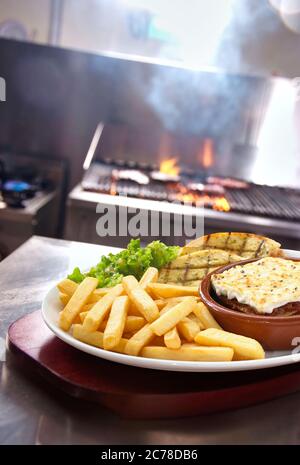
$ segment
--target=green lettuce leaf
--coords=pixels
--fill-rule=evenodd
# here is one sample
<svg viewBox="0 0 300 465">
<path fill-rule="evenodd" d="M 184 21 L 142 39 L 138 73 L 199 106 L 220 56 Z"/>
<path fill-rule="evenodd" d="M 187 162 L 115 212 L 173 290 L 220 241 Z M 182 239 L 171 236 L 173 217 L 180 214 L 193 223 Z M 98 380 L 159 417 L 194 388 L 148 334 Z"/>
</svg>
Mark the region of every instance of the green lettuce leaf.
<svg viewBox="0 0 300 465">
<path fill-rule="evenodd" d="M 67 277 L 79 284 L 86 276 L 91 276 L 97 278 L 99 282 L 98 287 L 111 287 L 121 282 L 123 276 L 130 275 L 134 276 L 139 280 L 150 265 L 159 269 L 177 257 L 179 249 L 177 246 L 168 246 L 159 241 L 154 241 L 142 249 L 139 239 L 132 239 L 129 243 L 126 249 L 116 254 L 110 254 L 107 256 L 102 256 L 99 263 L 88 271 L 88 273 L 82 273 L 77 266 Z"/>
</svg>

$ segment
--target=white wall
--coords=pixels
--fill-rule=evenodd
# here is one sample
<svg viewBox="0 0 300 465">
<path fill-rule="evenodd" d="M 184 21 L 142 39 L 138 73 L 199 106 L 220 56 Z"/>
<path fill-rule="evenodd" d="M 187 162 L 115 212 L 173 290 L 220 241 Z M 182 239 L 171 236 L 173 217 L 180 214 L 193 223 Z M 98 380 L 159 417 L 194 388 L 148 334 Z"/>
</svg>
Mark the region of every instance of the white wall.
<svg viewBox="0 0 300 465">
<path fill-rule="evenodd" d="M 224 68 L 231 72 L 262 75 L 278 75 L 288 77 L 300 76 L 300 34 L 296 34 L 285 26 L 275 9 L 270 5 L 269 0 L 231 0 L 233 15 L 229 15 L 230 0 L 210 0 L 209 5 L 207 0 L 160 0 L 162 11 L 165 4 L 169 11 L 169 26 L 172 32 L 178 35 L 179 42 L 176 52 L 174 47 L 163 46 L 158 40 L 139 40 L 132 37 L 128 31 L 127 14 L 130 2 L 123 0 L 65 0 L 61 34 L 61 46 L 96 52 L 109 51 L 164 58 L 177 58 L 200 67 L 214 65 Z M 219 40 L 219 47 L 215 46 Z M 153 0 L 153 5 L 158 3 Z M 135 1 L 135 6 L 140 3 Z"/>
<path fill-rule="evenodd" d="M 210 0 L 201 0 L 152 0 L 155 4 L 165 5 L 165 10 L 170 12 L 169 25 L 173 33 L 178 32 L 179 44 L 164 46 L 160 40 L 142 40 L 134 38 L 129 32 L 127 15 L 131 4 L 149 4 L 150 0 L 92 0 L 61 0 L 62 8 L 60 45 L 64 47 L 97 53 L 109 51 L 164 58 L 176 58 L 192 62 L 199 67 L 213 64 L 232 72 L 265 75 L 277 75 L 289 77 L 300 76 L 300 35 L 293 32 L 285 26 L 276 12 L 270 5 L 269 0 Z M 0 0 L 0 27 L 9 20 L 17 20 L 25 27 L 29 40 L 40 43 L 48 43 L 51 0 Z M 229 21 L 229 5 L 232 1 L 235 13 Z M 213 38 L 218 27 L 221 33 Z M 219 39 L 219 47 L 215 47 Z M 215 49 L 219 50 L 215 57 Z M 224 19 L 224 31 L 222 24 Z"/>
<path fill-rule="evenodd" d="M 120 53 L 125 53 L 150 56 L 157 56 L 160 47 L 160 43 L 154 40 L 141 40 L 133 38 L 128 31 L 127 16 L 128 10 L 125 3 L 120 0 L 65 0 L 64 5 L 61 32 L 60 44 L 64 47 L 68 47 L 97 53 L 107 51 L 112 51 Z"/>
<path fill-rule="evenodd" d="M 50 6 L 51 0 L 0 0 L 0 31 L 5 27 L 5 31 L 10 31 L 12 27 L 5 26 L 11 20 L 19 22 L 26 30 L 27 39 L 39 43 L 47 43 L 49 30 Z"/>
<path fill-rule="evenodd" d="M 290 30 L 281 19 L 279 14 L 270 4 L 269 0 L 235 0 L 235 15 L 229 23 L 223 35 L 223 40 L 220 45 L 219 52 L 216 64 L 232 72 L 237 72 L 261 75 L 277 75 L 287 77 L 291 77 L 300 76 L 300 35 Z"/>
</svg>

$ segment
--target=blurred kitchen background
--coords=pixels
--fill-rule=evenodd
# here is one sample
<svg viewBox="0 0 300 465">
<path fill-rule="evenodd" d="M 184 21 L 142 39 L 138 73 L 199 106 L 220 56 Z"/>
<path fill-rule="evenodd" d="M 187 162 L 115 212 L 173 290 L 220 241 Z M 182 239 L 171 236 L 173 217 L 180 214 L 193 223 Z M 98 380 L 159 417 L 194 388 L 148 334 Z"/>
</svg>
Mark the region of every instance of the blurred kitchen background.
<svg viewBox="0 0 300 465">
<path fill-rule="evenodd" d="M 128 237 L 99 237 L 96 233 L 97 203 L 105 209 L 118 204 L 120 217 L 137 208 L 147 213 L 156 224 L 142 240 L 146 242 L 162 236 L 161 213 L 167 211 L 173 223 L 178 222 L 178 209 L 174 202 L 185 202 L 180 212 L 193 218 L 202 214 L 199 205 L 205 207 L 205 231 L 241 230 L 261 233 L 280 240 L 286 248 L 300 248 L 300 0 L 0 0 L 0 200 L 0 257 L 4 258 L 33 234 L 120 246 L 126 245 Z M 185 238 L 164 238 L 165 242 L 183 243 Z"/>
</svg>

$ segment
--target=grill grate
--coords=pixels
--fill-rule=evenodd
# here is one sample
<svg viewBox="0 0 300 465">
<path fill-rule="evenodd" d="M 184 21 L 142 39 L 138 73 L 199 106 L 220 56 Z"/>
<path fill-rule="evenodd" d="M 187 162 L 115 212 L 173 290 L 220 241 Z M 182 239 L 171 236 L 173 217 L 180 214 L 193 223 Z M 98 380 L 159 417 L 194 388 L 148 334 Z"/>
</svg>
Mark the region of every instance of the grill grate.
<svg viewBox="0 0 300 465">
<path fill-rule="evenodd" d="M 286 219 L 300 219 L 300 192 L 290 189 L 266 186 L 260 186 L 251 184 L 248 189 L 226 189 L 225 196 L 229 203 L 232 211 L 243 213 Z"/>
<path fill-rule="evenodd" d="M 248 188 L 224 188 L 224 193 L 218 195 L 214 194 L 202 193 L 191 191 L 187 191 L 195 196 L 200 203 L 209 208 L 214 208 L 214 200 L 219 197 L 224 197 L 230 205 L 230 211 L 239 213 L 250 214 L 273 218 L 292 220 L 300 220 L 300 190 L 251 184 L 250 183 Z M 115 166 L 97 163 L 92 165 L 84 177 L 82 182 L 82 186 L 84 190 L 102 193 L 161 201 L 173 201 L 177 199 L 182 187 L 188 184 L 182 178 L 180 183 L 162 182 L 151 180 L 149 184 L 143 185 L 133 181 L 121 179 L 115 180 L 112 175 L 112 171 Z M 199 182 L 198 178 L 193 181 Z"/>
</svg>

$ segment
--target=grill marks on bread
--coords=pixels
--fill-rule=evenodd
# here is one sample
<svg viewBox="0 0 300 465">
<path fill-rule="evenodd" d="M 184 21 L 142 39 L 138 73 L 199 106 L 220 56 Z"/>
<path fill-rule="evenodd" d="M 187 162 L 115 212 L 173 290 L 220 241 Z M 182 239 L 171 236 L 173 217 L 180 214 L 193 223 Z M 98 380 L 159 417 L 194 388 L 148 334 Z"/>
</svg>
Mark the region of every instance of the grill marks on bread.
<svg viewBox="0 0 300 465">
<path fill-rule="evenodd" d="M 229 251 L 209 249 L 207 249 L 180 256 L 174 260 L 165 267 L 161 269 L 159 276 L 158 282 L 165 283 L 171 283 L 189 286 L 197 286 L 202 279 L 209 273 L 219 267 L 241 260 L 243 258 Z"/>
<path fill-rule="evenodd" d="M 281 254 L 280 244 L 274 240 L 261 236 L 249 233 L 229 232 L 206 235 L 191 242 L 186 246 L 182 248 L 179 256 L 160 271 L 158 282 L 184 285 L 189 286 L 197 286 L 202 279 L 210 272 L 219 267 L 245 259 L 252 258 L 261 258 L 267 256 L 277 256 Z"/>
<path fill-rule="evenodd" d="M 189 254 L 198 250 L 211 249 L 228 250 L 244 258 L 259 258 L 272 255 L 272 256 L 276 256 L 280 254 L 280 244 L 274 240 L 261 236 L 249 233 L 227 232 L 229 233 L 218 233 L 207 235 L 190 242 L 190 243 L 181 250 L 181 255 Z"/>
</svg>

